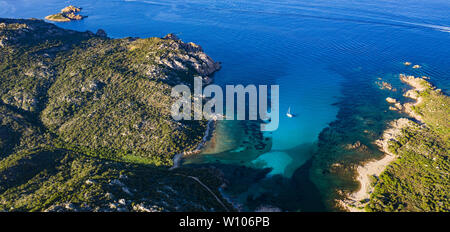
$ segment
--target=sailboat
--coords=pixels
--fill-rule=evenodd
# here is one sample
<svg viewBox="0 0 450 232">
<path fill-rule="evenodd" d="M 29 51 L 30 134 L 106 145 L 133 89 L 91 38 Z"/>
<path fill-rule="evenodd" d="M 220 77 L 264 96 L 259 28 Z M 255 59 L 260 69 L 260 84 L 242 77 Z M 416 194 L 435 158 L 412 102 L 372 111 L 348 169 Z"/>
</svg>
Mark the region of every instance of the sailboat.
<svg viewBox="0 0 450 232">
<path fill-rule="evenodd" d="M 287 117 L 292 118 L 296 116 L 294 114 L 291 114 L 290 109 L 290 108 L 289 106 L 288 111 L 286 114 Z"/>
</svg>

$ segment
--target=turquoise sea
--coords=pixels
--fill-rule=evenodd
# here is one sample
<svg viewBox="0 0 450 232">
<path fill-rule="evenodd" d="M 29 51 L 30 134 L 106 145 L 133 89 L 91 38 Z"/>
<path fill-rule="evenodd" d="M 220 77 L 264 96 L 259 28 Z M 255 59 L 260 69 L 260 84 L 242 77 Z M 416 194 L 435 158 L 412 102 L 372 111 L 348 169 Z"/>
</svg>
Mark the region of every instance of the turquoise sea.
<svg viewBox="0 0 450 232">
<path fill-rule="evenodd" d="M 431 82 L 448 93 L 450 85 L 450 2 L 446 0 L 359 0 L 233 0 L 214 1 L 210 0 L 86 0 L 68 1 L 46 0 L 0 0 L 0 18 L 42 18 L 72 4 L 83 8 L 82 15 L 89 15 L 85 20 L 66 23 L 54 23 L 62 27 L 80 31 L 104 29 L 111 38 L 132 37 L 161 37 L 169 33 L 175 33 L 183 40 L 198 43 L 214 60 L 222 62 L 222 68 L 214 77 L 215 83 L 223 86 L 229 84 L 280 85 L 280 125 L 277 131 L 260 133 L 258 123 L 245 121 L 222 121 L 217 123 L 215 134 L 201 155 L 184 159 L 184 165 L 212 166 L 221 171 L 228 182 L 223 191 L 242 211 L 265 210 L 308 211 L 336 210 L 333 201 L 338 195 L 336 189 L 353 190 L 359 186 L 352 179 L 351 169 L 334 167 L 350 167 L 355 163 L 382 155 L 373 143 L 385 128 L 387 122 L 403 115 L 388 110 L 388 105 L 384 100 L 387 96 L 400 97 L 405 88 L 398 80 L 398 74 L 403 73 L 430 77 Z M 346 144 L 352 144 L 358 141 L 368 146 L 368 150 L 362 152 L 345 150 Z M 396 92 L 380 90 L 376 82 L 388 81 L 396 88 Z M 421 69 L 413 69 L 404 65 L 405 60 L 420 65 Z M 297 117 L 289 118 L 283 116 L 289 107 Z"/>
</svg>

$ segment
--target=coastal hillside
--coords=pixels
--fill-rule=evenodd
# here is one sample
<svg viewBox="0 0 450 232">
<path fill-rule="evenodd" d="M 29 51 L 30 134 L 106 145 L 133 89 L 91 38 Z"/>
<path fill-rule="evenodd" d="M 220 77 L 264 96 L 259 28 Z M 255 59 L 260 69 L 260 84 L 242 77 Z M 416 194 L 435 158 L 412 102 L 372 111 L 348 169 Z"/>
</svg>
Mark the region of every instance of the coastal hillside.
<svg viewBox="0 0 450 232">
<path fill-rule="evenodd" d="M 400 131 L 393 138 L 383 141 L 386 152 L 398 158 L 391 164 L 386 169 L 374 182 L 374 189 L 365 208 L 365 211 L 449 211 L 450 207 L 450 132 L 450 122 L 447 118 L 450 114 L 450 98 L 423 78 L 401 75 L 401 80 L 414 88 L 405 93 L 405 96 L 414 99 L 416 103 L 406 103 L 401 106 L 413 119 L 396 129 Z"/>
<path fill-rule="evenodd" d="M 204 53 L 200 46 L 192 43 L 185 43 L 172 34 L 162 38 L 136 38 L 110 39 L 102 29 L 95 33 L 66 30 L 40 20 L 0 19 L 0 211 L 92 211 L 184 211 L 188 210 L 215 211 L 224 211 L 227 206 L 218 198 L 190 177 L 194 176 L 219 194 L 217 190 L 221 183 L 220 175 L 213 170 L 202 169 L 194 170 L 184 168 L 168 171 L 174 155 L 194 149 L 201 141 L 206 129 L 206 121 L 177 122 L 170 117 L 170 107 L 174 99 L 170 95 L 171 87 L 177 84 L 192 84 L 193 76 L 200 76 L 207 82 L 211 81 L 211 75 L 221 67 Z"/>
</svg>

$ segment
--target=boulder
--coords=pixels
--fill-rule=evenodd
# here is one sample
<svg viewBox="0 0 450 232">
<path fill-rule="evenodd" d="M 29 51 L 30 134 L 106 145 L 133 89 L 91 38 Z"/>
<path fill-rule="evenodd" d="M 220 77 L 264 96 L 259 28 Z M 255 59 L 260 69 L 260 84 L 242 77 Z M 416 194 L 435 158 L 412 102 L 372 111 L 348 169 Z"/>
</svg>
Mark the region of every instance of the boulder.
<svg viewBox="0 0 450 232">
<path fill-rule="evenodd" d="M 97 36 L 103 37 L 107 37 L 107 33 L 102 29 L 98 29 L 96 33 Z"/>
</svg>

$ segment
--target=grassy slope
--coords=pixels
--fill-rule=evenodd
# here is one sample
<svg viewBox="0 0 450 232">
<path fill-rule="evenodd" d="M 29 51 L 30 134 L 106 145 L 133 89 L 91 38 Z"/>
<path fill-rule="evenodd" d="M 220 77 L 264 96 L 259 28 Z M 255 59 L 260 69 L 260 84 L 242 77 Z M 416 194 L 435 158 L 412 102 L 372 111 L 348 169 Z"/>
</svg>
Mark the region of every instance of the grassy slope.
<svg viewBox="0 0 450 232">
<path fill-rule="evenodd" d="M 209 170 L 186 170 L 180 169 L 175 172 L 162 168 L 151 166 L 118 162 L 109 162 L 102 159 L 91 158 L 87 156 L 70 151 L 57 149 L 55 150 L 43 150 L 27 153 L 18 153 L 3 160 L 0 164 L 0 175 L 2 184 L 0 188 L 0 210 L 17 211 L 69 211 L 73 210 L 84 211 L 139 211 L 139 206 L 156 211 L 208 211 L 213 209 L 223 211 L 223 207 L 204 189 L 195 182 L 183 175 L 196 175 L 207 185 L 216 187 L 221 184 L 218 179 L 207 177 L 214 174 Z"/>
</svg>

